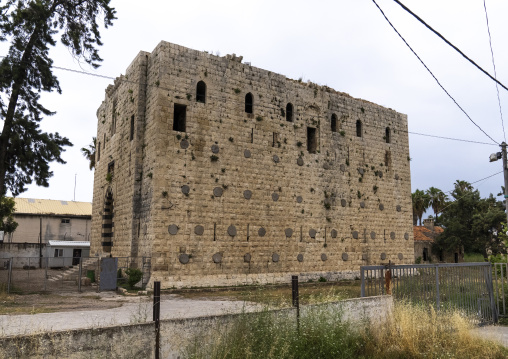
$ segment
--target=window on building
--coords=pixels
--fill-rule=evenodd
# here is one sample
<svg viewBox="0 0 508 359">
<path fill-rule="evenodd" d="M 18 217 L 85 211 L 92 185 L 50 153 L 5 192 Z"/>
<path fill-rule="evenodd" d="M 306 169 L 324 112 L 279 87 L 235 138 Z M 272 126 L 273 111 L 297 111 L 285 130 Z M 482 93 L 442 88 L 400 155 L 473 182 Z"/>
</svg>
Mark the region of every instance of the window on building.
<svg viewBox="0 0 508 359">
<path fill-rule="evenodd" d="M 248 113 L 253 113 L 253 96 L 251 93 L 247 93 L 245 97 L 245 112 Z"/>
<path fill-rule="evenodd" d="M 54 257 L 63 257 L 63 249 L 56 249 L 55 247 L 54 253 Z"/>
<path fill-rule="evenodd" d="M 423 251 L 423 261 L 428 261 L 429 257 L 428 259 L 428 248 L 424 248 Z"/>
<path fill-rule="evenodd" d="M 331 131 L 333 132 L 337 132 L 337 116 L 334 114 L 332 114 L 331 119 Z"/>
<path fill-rule="evenodd" d="M 362 122 L 359 120 L 357 120 L 356 125 L 356 133 L 357 137 L 362 137 Z"/>
<path fill-rule="evenodd" d="M 114 175 L 114 161 L 113 161 L 108 164 L 107 172 L 108 176 L 108 177 L 112 179 Z"/>
<path fill-rule="evenodd" d="M 316 128 L 308 127 L 307 128 L 307 149 L 309 153 L 316 153 L 317 145 Z"/>
<path fill-rule="evenodd" d="M 174 104 L 174 112 L 173 125 L 173 129 L 174 131 L 185 132 L 186 130 L 186 105 L 176 104 Z"/>
<path fill-rule="evenodd" d="M 386 143 L 390 143 L 391 139 L 390 136 L 391 138 L 391 132 L 389 127 L 388 126 L 385 130 L 385 139 Z"/>
<path fill-rule="evenodd" d="M 101 144 L 99 140 L 97 148 L 97 162 L 100 161 L 100 156 Z"/>
<path fill-rule="evenodd" d="M 70 223 L 70 219 L 66 218 L 62 218 L 64 219 L 61 219 L 61 223 L 64 224 L 68 224 Z"/>
<path fill-rule="evenodd" d="M 200 80 L 197 84 L 196 93 L 196 101 L 198 102 L 205 103 L 206 101 L 206 86 L 205 82 L 201 81 Z"/>
<path fill-rule="evenodd" d="M 134 136 L 134 124 L 135 116 L 133 115 L 131 116 L 130 127 L 130 141 L 132 141 Z"/>
<path fill-rule="evenodd" d="M 286 107 L 286 121 L 291 122 L 293 122 L 293 105 L 290 103 L 288 103 Z"/>
<path fill-rule="evenodd" d="M 116 130 L 117 114 L 117 99 L 116 96 L 113 100 L 112 117 L 111 131 L 111 135 L 115 134 Z"/>
</svg>

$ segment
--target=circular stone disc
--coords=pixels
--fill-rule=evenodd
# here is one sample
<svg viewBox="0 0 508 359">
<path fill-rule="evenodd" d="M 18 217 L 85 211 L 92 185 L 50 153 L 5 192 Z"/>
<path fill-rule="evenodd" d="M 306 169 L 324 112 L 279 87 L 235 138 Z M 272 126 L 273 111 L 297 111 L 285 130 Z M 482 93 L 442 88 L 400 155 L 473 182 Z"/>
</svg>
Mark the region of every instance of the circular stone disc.
<svg viewBox="0 0 508 359">
<path fill-rule="evenodd" d="M 285 228 L 285 233 L 286 237 L 290 238 L 291 237 L 293 233 L 293 229 L 289 228 L 287 228 L 286 230 Z"/>
<path fill-rule="evenodd" d="M 272 192 L 272 197 L 271 195 L 273 201 L 278 201 L 279 197 L 279 194 L 274 192 L 273 194 Z"/>
<path fill-rule="evenodd" d="M 398 205 L 396 207 L 397 212 L 401 212 L 401 207 L 402 206 Z"/>
<path fill-rule="evenodd" d="M 371 239 L 375 239 L 376 237 L 376 233 L 373 231 L 370 233 Z"/>
<path fill-rule="evenodd" d="M 213 262 L 216 263 L 221 263 L 222 259 L 222 254 L 220 253 L 215 253 L 212 257 Z"/>
<path fill-rule="evenodd" d="M 365 208 L 365 202 L 361 201 L 363 202 L 360 202 L 360 206 L 361 208 Z"/>
<path fill-rule="evenodd" d="M 223 189 L 220 187 L 216 187 L 213 189 L 213 193 L 215 197 L 221 197 L 223 193 Z"/>
<path fill-rule="evenodd" d="M 396 179 L 394 180 L 399 180 L 399 176 L 397 173 L 394 178 Z"/>
<path fill-rule="evenodd" d="M 251 153 L 250 150 L 246 149 L 245 151 L 244 149 L 244 156 L 245 158 L 249 158 L 251 157 Z"/>
<path fill-rule="evenodd" d="M 404 239 L 407 240 L 409 240 L 409 234 L 407 233 L 404 234 Z"/>
<path fill-rule="evenodd" d="M 330 169 L 330 167 L 328 163 L 326 163 L 323 165 L 323 169 L 328 170 Z"/>
<path fill-rule="evenodd" d="M 334 238 L 336 238 L 338 234 L 338 231 L 334 229 L 332 229 L 331 233 L 331 237 Z"/>
<path fill-rule="evenodd" d="M 385 253 L 381 253 L 380 258 L 382 259 L 380 260 L 385 260 L 386 258 L 386 254 Z"/>
<path fill-rule="evenodd" d="M 404 260 L 402 259 L 404 258 L 402 253 L 399 253 L 398 255 L 398 259 L 400 260 Z"/>
<path fill-rule="evenodd" d="M 296 200 L 297 200 L 297 203 L 302 203 L 303 199 L 303 197 L 302 196 L 298 196 Z"/>
<path fill-rule="evenodd" d="M 299 262 L 303 262 L 304 258 L 303 254 L 299 254 L 297 255 L 297 259 Z"/>
<path fill-rule="evenodd" d="M 243 193 L 244 198 L 248 200 L 249 199 L 252 197 L 252 191 L 248 190 L 245 190 Z"/>
<path fill-rule="evenodd" d="M 391 232 L 390 235 L 390 237 L 392 240 L 395 239 L 395 235 L 396 237 L 395 232 Z"/>
<path fill-rule="evenodd" d="M 189 143 L 188 141 L 184 139 L 184 141 L 183 139 L 180 143 L 180 147 L 183 149 L 187 149 L 189 147 Z"/>
<path fill-rule="evenodd" d="M 190 190 L 190 187 L 187 185 L 183 185 L 181 188 L 182 193 L 185 194 L 189 194 Z"/>
<path fill-rule="evenodd" d="M 358 171 L 360 175 L 363 175 L 365 172 L 366 171 L 362 168 L 358 168 Z"/>
<path fill-rule="evenodd" d="M 317 233 L 315 229 L 310 229 L 309 231 L 309 235 L 311 238 L 315 238 L 316 234 Z"/>
<path fill-rule="evenodd" d="M 246 253 L 244 256 L 244 262 L 250 262 L 251 260 L 251 255 L 250 253 Z"/>
<path fill-rule="evenodd" d="M 354 239 L 358 239 L 359 235 L 357 231 L 353 231 L 352 234 L 352 235 Z"/>
<path fill-rule="evenodd" d="M 211 146 L 211 151 L 215 154 L 219 153 L 219 146 L 215 144 Z"/>
<path fill-rule="evenodd" d="M 327 255 L 324 253 L 321 254 L 321 259 L 322 261 L 326 261 L 327 259 Z"/>
<path fill-rule="evenodd" d="M 274 262 L 278 262 L 279 260 L 279 255 L 275 253 L 272 255 L 272 261 Z"/>
<path fill-rule="evenodd" d="M 379 208 L 381 211 L 384 210 L 384 206 L 385 205 L 381 204 L 380 203 Z"/>
<path fill-rule="evenodd" d="M 189 256 L 186 254 L 181 254 L 180 253 L 179 258 L 180 263 L 185 264 L 187 264 L 189 261 Z"/>
<path fill-rule="evenodd" d="M 204 227 L 200 225 L 196 225 L 198 226 L 195 226 L 194 231 L 196 235 L 202 235 L 204 232 Z"/>
<path fill-rule="evenodd" d="M 341 205 L 342 207 L 346 207 L 347 203 L 348 202 L 344 199 L 341 200 Z"/>
<path fill-rule="evenodd" d="M 348 259 L 348 254 L 346 253 L 342 253 L 342 259 L 343 261 L 347 261 Z"/>
<path fill-rule="evenodd" d="M 273 156 L 273 161 L 276 163 L 278 163 L 280 160 L 278 156 L 276 155 Z"/>
<path fill-rule="evenodd" d="M 178 231 L 178 226 L 174 224 L 173 224 L 169 226 L 168 229 L 169 234 L 174 235 L 176 235 Z"/>
<path fill-rule="evenodd" d="M 378 174 L 379 178 L 382 178 L 383 176 L 383 175 L 382 171 L 379 171 Z"/>
<path fill-rule="evenodd" d="M 341 164 L 340 167 L 340 171 L 345 172 L 346 168 L 344 164 Z"/>
<path fill-rule="evenodd" d="M 298 166 L 303 166 L 304 162 L 302 158 L 298 158 L 297 161 Z"/>
<path fill-rule="evenodd" d="M 261 227 L 260 229 L 259 227 L 258 234 L 261 237 L 265 236 L 266 232 L 265 228 Z"/>
<path fill-rule="evenodd" d="M 229 226 L 227 231 L 230 236 L 234 237 L 237 233 L 236 227 L 233 225 L 231 225 Z"/>
</svg>

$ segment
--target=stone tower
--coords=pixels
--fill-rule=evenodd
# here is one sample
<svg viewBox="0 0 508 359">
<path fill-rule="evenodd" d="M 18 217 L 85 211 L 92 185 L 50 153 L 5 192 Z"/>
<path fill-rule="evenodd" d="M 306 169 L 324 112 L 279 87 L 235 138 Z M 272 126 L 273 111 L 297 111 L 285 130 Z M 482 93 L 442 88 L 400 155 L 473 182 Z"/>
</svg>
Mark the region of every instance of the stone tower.
<svg viewBox="0 0 508 359">
<path fill-rule="evenodd" d="M 124 74 L 107 88 L 105 99 L 98 110 L 97 145 L 92 224 L 92 254 L 152 258 L 152 280 L 162 280 L 163 287 L 202 286 L 287 282 L 292 274 L 299 274 L 306 279 L 325 277 L 329 279 L 357 277 L 361 265 L 385 263 L 412 263 L 414 259 L 409 153 L 406 115 L 311 82 L 297 81 L 250 65 L 234 55 L 220 57 L 162 41 L 151 53 L 140 52 Z"/>
</svg>

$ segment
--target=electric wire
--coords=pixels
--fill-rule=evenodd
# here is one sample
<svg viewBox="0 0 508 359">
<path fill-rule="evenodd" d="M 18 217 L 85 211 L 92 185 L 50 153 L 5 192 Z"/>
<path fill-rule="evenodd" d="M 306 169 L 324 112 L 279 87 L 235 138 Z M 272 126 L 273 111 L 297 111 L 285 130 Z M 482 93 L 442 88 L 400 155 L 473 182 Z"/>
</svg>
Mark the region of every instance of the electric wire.
<svg viewBox="0 0 508 359">
<path fill-rule="evenodd" d="M 385 19 L 410 50 L 418 59 L 425 68 L 431 75 L 437 83 L 441 88 L 456 105 L 466 116 L 474 125 L 490 139 L 495 143 L 499 145 L 500 144 L 496 141 L 481 128 L 467 113 L 457 102 L 451 95 L 443 86 L 432 72 L 418 55 L 394 26 L 387 17 L 383 11 L 379 6 L 375 0 L 372 0 L 376 6 L 382 14 Z"/>
<path fill-rule="evenodd" d="M 490 29 L 487 11 L 486 4 L 486 0 L 483 1 L 484 7 L 486 20 L 487 28 L 489 39 L 489 44 L 490 48 L 493 67 L 494 73 L 494 77 L 497 78 L 497 73 L 495 63 L 493 50 L 492 46 L 492 42 Z M 496 81 L 496 86 L 497 96 L 499 108 L 502 127 L 503 130 L 504 140 L 506 143 L 506 136 L 503 116 L 502 109 L 499 92 L 499 86 L 497 82 Z"/>
<path fill-rule="evenodd" d="M 471 59 L 467 56 L 459 49 L 438 32 L 435 30 L 422 19 L 403 4 L 397 0 L 393 0 L 400 6 L 414 17 L 426 27 L 434 33 L 446 43 L 454 49 L 460 54 L 467 60 L 477 68 L 491 79 L 500 85 L 506 90 L 508 91 L 508 88 L 485 70 L 477 64 Z"/>
</svg>

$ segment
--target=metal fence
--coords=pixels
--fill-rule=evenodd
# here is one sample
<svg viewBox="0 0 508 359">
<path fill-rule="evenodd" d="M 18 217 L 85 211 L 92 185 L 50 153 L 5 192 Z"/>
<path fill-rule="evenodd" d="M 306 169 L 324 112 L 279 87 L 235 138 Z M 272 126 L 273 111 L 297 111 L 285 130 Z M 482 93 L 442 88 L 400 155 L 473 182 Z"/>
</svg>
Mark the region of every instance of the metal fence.
<svg viewBox="0 0 508 359">
<path fill-rule="evenodd" d="M 445 309 L 458 309 L 470 316 L 479 324 L 495 323 L 498 319 L 498 313 L 494 293 L 492 277 L 492 267 L 490 263 L 443 263 L 432 265 L 395 265 L 361 266 L 361 297 L 391 294 L 397 299 L 404 299 L 416 303 L 432 303 L 436 310 Z"/>
<path fill-rule="evenodd" d="M 97 257 L 86 258 L 74 257 L 12 257 L 10 258 L 0 258 L 0 288 L 10 293 L 17 293 L 22 294 L 44 292 L 99 292 L 99 287 L 101 267 L 101 260 Z M 117 282 L 120 286 L 126 279 L 125 270 L 129 268 L 138 268 L 144 273 L 140 284 L 144 288 L 150 279 L 151 261 L 149 257 L 134 258 L 122 257 L 118 259 L 119 268 Z"/>
<path fill-rule="evenodd" d="M 508 313 L 507 314 L 506 298 L 508 298 L 508 278 L 507 274 L 508 268 L 508 263 L 494 263 L 494 290 L 497 308 L 498 310 L 498 316 L 502 317 L 506 317 Z"/>
</svg>

